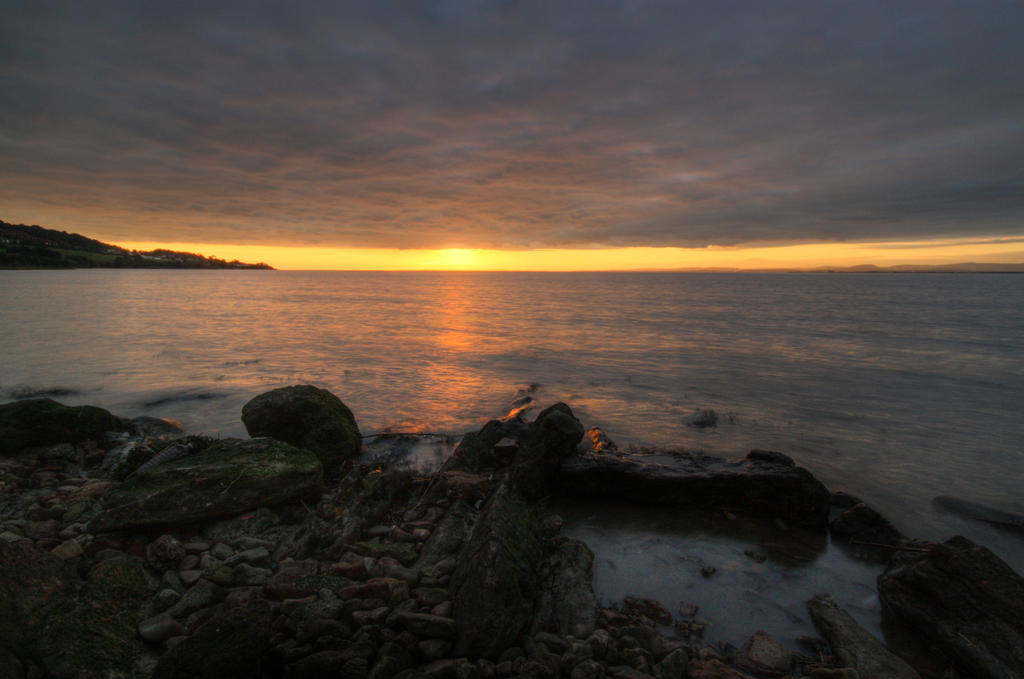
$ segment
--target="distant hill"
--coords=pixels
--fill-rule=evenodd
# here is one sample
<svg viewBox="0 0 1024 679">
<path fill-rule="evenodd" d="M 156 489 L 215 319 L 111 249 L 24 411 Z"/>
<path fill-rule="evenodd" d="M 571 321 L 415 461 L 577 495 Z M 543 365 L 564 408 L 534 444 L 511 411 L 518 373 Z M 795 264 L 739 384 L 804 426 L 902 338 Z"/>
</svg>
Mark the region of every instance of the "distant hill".
<svg viewBox="0 0 1024 679">
<path fill-rule="evenodd" d="M 235 260 L 231 261 L 195 254 L 159 249 L 145 252 L 131 251 L 77 234 L 31 225 L 16 225 L 0 221 L 0 268 L 160 268 L 183 269 L 270 269 L 274 268 L 264 263 L 250 264 Z"/>
</svg>

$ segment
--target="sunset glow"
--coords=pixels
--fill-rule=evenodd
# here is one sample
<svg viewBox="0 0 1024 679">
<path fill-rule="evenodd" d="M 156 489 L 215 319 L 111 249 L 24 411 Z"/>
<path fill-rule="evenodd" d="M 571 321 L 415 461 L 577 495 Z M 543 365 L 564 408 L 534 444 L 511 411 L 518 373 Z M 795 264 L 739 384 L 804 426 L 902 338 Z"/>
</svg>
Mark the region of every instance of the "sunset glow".
<svg viewBox="0 0 1024 679">
<path fill-rule="evenodd" d="M 192 243 L 122 242 L 116 244 L 129 249 L 148 250 L 160 248 L 197 253 L 229 260 L 263 261 L 279 269 L 296 270 L 409 270 L 574 271 L 688 269 L 719 268 L 753 269 L 843 267 L 873 264 L 879 266 L 906 264 L 931 265 L 970 262 L 1024 262 L 1024 242 L 1020 239 L 965 240 L 785 245 L 754 247 L 663 248 L 641 247 L 619 248 L 513 250 L 479 249 L 322 248 Z"/>
</svg>

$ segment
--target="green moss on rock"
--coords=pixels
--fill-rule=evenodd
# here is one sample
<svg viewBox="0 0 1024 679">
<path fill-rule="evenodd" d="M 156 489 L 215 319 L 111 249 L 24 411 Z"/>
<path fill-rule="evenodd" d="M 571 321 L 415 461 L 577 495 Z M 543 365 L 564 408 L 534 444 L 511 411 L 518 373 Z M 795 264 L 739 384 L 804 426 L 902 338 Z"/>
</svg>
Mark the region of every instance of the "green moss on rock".
<svg viewBox="0 0 1024 679">
<path fill-rule="evenodd" d="M 90 531 L 97 532 L 183 524 L 200 520 L 231 516 L 254 509 L 296 500 L 317 498 L 322 490 L 323 476 L 321 464 L 315 455 L 282 442 L 269 439 L 240 440 L 224 438 L 198 454 L 184 457 L 150 469 L 110 489 L 103 498 L 103 511 L 90 522 Z"/>
<path fill-rule="evenodd" d="M 273 390 L 253 398 L 242 408 L 242 419 L 249 435 L 271 437 L 314 452 L 320 459 L 326 472 L 331 473 L 344 461 L 356 457 L 359 453 L 362 441 L 360 431 L 349 408 L 331 392 L 309 385 L 298 385 Z"/>
<path fill-rule="evenodd" d="M 96 439 L 105 432 L 123 429 L 123 424 L 121 420 L 104 409 L 92 406 L 66 406 L 48 398 L 28 399 L 0 405 L 0 454 L 11 455 L 25 448 Z"/>
</svg>

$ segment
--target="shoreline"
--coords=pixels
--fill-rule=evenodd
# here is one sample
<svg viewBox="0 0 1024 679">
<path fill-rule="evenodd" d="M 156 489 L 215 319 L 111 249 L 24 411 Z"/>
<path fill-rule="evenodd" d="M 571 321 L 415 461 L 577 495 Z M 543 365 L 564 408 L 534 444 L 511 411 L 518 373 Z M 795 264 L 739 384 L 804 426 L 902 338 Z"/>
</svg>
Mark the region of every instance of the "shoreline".
<svg viewBox="0 0 1024 679">
<path fill-rule="evenodd" d="M 120 593 L 109 599 L 109 619 L 120 619 L 118 650 L 76 649 L 103 667 L 153 677 L 186 676 L 200 656 L 239 654 L 208 634 L 210 624 L 233 626 L 261 650 L 255 673 L 274 666 L 281 676 L 312 676 L 316 666 L 378 679 L 465 676 L 488 678 L 567 675 L 577 679 L 759 675 L 788 672 L 840 677 L 844 644 L 868 644 L 832 602 L 812 604 L 815 621 L 838 660 L 824 663 L 753 630 L 744 648 L 724 649 L 703 641 L 697 611 L 672 613 L 653 599 L 626 598 L 617 608 L 600 608 L 593 591 L 593 554 L 585 544 L 561 534 L 561 517 L 546 515 L 540 500 L 555 494 L 763 519 L 784 530 L 850 539 L 865 556 L 888 564 L 883 579 L 900 595 L 900 572 L 952 551 L 990 564 L 972 545 L 941 546 L 907 539 L 879 514 L 849 495 L 829 492 L 811 474 L 780 453 L 756 450 L 737 462 L 684 453 L 640 465 L 597 429 L 587 432 L 564 403 L 545 409 L 531 423 L 514 414 L 464 436 L 454 454 L 432 475 L 417 475 L 377 461 L 357 461 L 362 436 L 348 409 L 334 396 L 312 387 L 290 387 L 266 393 L 247 403 L 241 416 L 253 439 L 214 439 L 186 435 L 176 424 L 145 416 L 127 423 L 95 407 L 69 408 L 38 398 L 16 418 L 9 403 L 0 407 L 4 431 L 1 547 L 3 562 L 28 584 L 34 576 L 30 563 L 63 574 L 63 589 L 84 589 L 86 599 L 111 585 Z M 31 656 L 10 662 L 37 664 L 45 637 L 56 632 L 89 635 L 66 618 L 56 630 L 15 611 L 9 612 L 30 629 Z M 64 676 L 65 652 L 51 650 L 41 666 L 53 676 Z M 877 640 L 872 652 L 902 668 Z M 948 666 L 964 666 L 953 649 Z M 827 634 L 834 625 L 855 632 Z"/>
</svg>

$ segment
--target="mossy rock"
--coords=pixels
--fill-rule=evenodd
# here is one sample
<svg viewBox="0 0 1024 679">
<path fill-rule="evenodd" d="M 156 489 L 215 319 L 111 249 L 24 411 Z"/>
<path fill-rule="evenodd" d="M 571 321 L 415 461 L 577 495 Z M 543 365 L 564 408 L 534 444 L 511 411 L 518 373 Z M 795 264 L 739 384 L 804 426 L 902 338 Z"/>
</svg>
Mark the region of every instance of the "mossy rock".
<svg viewBox="0 0 1024 679">
<path fill-rule="evenodd" d="M 90 532 L 100 532 L 175 525 L 236 515 L 251 510 L 297 500 L 315 500 L 322 491 L 323 473 L 319 459 L 312 453 L 273 439 L 225 439 L 216 442 L 198 454 L 183 457 L 145 471 L 108 490 L 103 499 L 103 510 L 90 523 Z"/>
<path fill-rule="evenodd" d="M 273 390 L 253 398 L 242 408 L 242 420 L 251 437 L 267 436 L 312 451 L 319 457 L 327 473 L 333 473 L 342 462 L 358 456 L 362 443 L 361 433 L 349 408 L 331 392 L 309 385 L 298 385 Z"/>
<path fill-rule="evenodd" d="M 48 398 L 22 400 L 0 405 L 0 454 L 11 455 L 25 448 L 96 439 L 106 432 L 123 429 L 124 425 L 121 420 L 104 409 L 92 406 L 67 406 Z"/>
<path fill-rule="evenodd" d="M 149 588 L 142 566 L 138 562 L 126 560 L 105 561 L 94 568 L 86 584 L 65 575 L 61 560 L 23 540 L 13 544 L 0 542 L 0 615 L 0 669 L 13 679 L 27 676 L 30 664 L 42 665 L 47 677 L 86 679 L 114 676 L 129 676 L 142 648 L 135 629 L 141 606 L 148 600 Z"/>
</svg>

